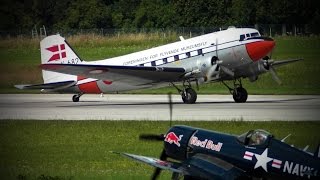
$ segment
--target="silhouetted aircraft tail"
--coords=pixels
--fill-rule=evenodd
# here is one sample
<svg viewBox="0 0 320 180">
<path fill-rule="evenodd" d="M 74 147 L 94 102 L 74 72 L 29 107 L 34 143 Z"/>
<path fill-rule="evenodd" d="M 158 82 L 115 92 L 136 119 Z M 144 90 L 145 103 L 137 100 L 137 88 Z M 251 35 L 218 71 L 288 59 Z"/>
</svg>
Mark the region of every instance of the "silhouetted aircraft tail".
<svg viewBox="0 0 320 180">
<path fill-rule="evenodd" d="M 40 42 L 41 60 L 41 64 L 79 64 L 83 61 L 79 57 L 73 50 L 64 38 L 59 35 L 52 35 L 45 38 Z M 56 90 L 63 89 L 67 88 L 76 84 L 77 80 L 77 76 L 60 73 L 43 70 L 42 69 L 43 84 L 27 85 L 15 85 L 16 88 L 21 89 L 33 89 L 52 90 Z"/>
<path fill-rule="evenodd" d="M 40 42 L 41 56 L 41 64 L 49 64 L 53 63 L 62 64 L 78 64 L 82 62 L 82 61 L 79 57 L 74 51 L 64 38 L 59 35 L 52 35 L 45 38 Z M 44 69 L 42 72 L 44 83 L 51 83 L 55 82 L 68 81 L 72 80 L 77 81 L 76 76 L 68 75 L 60 73 L 45 71 Z"/>
</svg>

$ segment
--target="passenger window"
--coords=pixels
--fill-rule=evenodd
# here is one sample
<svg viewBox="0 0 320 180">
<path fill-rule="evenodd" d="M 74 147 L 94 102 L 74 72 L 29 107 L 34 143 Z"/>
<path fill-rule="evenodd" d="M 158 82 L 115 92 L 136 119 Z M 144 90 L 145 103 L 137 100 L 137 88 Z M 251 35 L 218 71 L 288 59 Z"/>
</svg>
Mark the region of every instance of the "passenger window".
<svg viewBox="0 0 320 180">
<path fill-rule="evenodd" d="M 246 34 L 246 37 L 250 37 L 250 34 Z"/>
</svg>

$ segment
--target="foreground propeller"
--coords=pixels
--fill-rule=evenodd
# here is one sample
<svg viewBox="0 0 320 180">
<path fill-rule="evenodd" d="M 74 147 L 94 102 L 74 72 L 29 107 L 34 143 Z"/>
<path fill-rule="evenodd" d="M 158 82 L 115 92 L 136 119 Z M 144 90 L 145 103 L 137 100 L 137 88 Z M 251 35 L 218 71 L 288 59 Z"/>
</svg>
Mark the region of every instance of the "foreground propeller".
<svg viewBox="0 0 320 180">
<path fill-rule="evenodd" d="M 164 141 L 165 137 L 165 135 L 163 134 L 157 135 L 159 134 L 140 134 L 139 137 L 140 140 L 151 141 Z M 171 128 L 172 116 L 172 97 L 171 93 L 168 93 L 168 97 L 170 113 L 170 126 Z M 161 169 L 159 168 L 155 168 L 154 172 L 151 177 L 152 180 L 156 180 L 159 176 L 161 172 Z M 160 155 L 159 159 L 163 161 L 165 161 L 167 159 L 167 155 L 164 149 L 163 149 Z"/>
<path fill-rule="evenodd" d="M 160 174 L 162 170 L 160 168 L 156 168 L 151 178 L 152 180 L 156 180 Z M 163 149 L 159 159 L 163 161 L 164 161 L 168 158 L 167 157 L 165 150 Z"/>
<path fill-rule="evenodd" d="M 163 141 L 164 139 L 164 134 L 140 134 L 139 137 L 140 140 L 155 141 Z M 172 94 L 170 93 L 168 93 L 169 108 L 170 112 L 169 111 L 170 115 L 170 126 L 171 128 L 172 116 Z"/>
<path fill-rule="evenodd" d="M 141 134 L 139 137 L 140 140 L 153 141 L 163 141 L 164 139 L 164 134 L 156 135 L 158 134 Z"/>
</svg>

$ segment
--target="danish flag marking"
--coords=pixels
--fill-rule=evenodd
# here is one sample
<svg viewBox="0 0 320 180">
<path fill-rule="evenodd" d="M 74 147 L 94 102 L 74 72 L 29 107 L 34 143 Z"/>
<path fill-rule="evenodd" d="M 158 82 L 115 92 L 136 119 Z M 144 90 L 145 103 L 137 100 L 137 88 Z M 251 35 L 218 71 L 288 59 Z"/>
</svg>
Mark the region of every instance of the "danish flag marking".
<svg viewBox="0 0 320 180">
<path fill-rule="evenodd" d="M 57 61 L 61 59 L 62 58 L 66 58 L 66 55 L 65 44 L 62 44 L 58 45 L 54 45 L 50 47 L 49 47 L 45 49 L 53 53 L 54 53 L 50 58 L 48 61 L 48 62 L 53 61 Z"/>
</svg>

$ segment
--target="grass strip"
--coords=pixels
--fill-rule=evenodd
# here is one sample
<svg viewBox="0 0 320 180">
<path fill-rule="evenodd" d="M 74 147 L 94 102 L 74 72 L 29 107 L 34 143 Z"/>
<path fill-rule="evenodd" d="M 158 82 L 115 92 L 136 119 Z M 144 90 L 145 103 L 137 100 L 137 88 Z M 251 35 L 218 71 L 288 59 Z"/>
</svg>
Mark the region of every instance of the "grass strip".
<svg viewBox="0 0 320 180">
<path fill-rule="evenodd" d="M 158 157 L 161 151 L 163 143 L 159 142 L 151 142 L 139 141 L 138 137 L 140 133 L 165 133 L 169 127 L 169 122 L 163 121 L 44 121 L 22 120 L 0 120 L 0 174 L 3 179 L 149 179 L 153 169 L 145 164 L 138 163 L 115 154 L 110 153 L 110 151 L 125 152 L 149 156 Z M 179 121 L 172 124 L 182 124 L 239 135 L 251 129 L 264 129 L 270 132 L 280 139 L 291 133 L 293 135 L 287 139 L 287 142 L 301 148 L 309 144 L 312 152 L 320 141 L 320 122 L 261 122 L 217 121 Z M 161 177 L 164 179 L 169 179 L 171 175 L 166 171 Z"/>
</svg>

